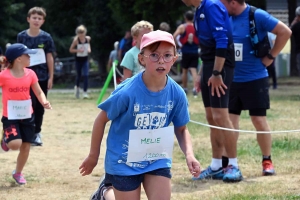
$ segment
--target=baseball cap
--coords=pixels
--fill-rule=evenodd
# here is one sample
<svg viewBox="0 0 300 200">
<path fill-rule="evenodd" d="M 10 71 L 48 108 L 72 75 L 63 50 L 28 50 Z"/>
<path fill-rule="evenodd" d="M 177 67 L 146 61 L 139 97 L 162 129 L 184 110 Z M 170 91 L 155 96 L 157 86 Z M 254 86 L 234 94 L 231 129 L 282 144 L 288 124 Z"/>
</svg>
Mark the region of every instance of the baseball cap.
<svg viewBox="0 0 300 200">
<path fill-rule="evenodd" d="M 28 49 L 27 46 L 24 45 L 20 43 L 16 43 L 11 45 L 6 49 L 5 56 L 8 62 L 11 63 L 17 58 L 24 54 L 33 54 L 37 53 L 37 50 L 32 49 Z"/>
<path fill-rule="evenodd" d="M 176 48 L 175 42 L 173 36 L 169 33 L 164 31 L 158 30 L 157 31 L 153 31 L 143 35 L 140 46 L 140 49 L 142 49 L 154 43 L 159 42 L 165 42 L 169 43 L 175 47 Z"/>
<path fill-rule="evenodd" d="M 299 16 L 300 16 L 300 6 L 296 8 L 296 15 Z"/>
</svg>

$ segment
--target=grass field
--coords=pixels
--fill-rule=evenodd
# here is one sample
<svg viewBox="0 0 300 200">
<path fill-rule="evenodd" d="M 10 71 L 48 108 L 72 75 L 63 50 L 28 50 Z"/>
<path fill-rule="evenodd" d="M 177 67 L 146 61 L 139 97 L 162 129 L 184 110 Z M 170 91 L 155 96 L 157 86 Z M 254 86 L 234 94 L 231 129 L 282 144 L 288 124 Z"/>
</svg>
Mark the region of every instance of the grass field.
<svg viewBox="0 0 300 200">
<path fill-rule="evenodd" d="M 0 200 L 80 200 L 88 199 L 91 193 L 97 188 L 99 179 L 103 173 L 103 159 L 105 152 L 105 141 L 101 149 L 98 165 L 90 176 L 82 177 L 79 173 L 78 167 L 89 152 L 90 139 L 92 126 L 94 120 L 99 111 L 96 106 L 96 102 L 99 92 L 90 93 L 90 100 L 75 99 L 72 93 L 50 93 L 49 98 L 54 110 L 46 110 L 42 134 L 44 143 L 43 147 L 32 147 L 28 162 L 23 172 L 28 182 L 24 187 L 17 186 L 11 176 L 11 172 L 15 167 L 17 152 L 0 153 Z M 176 143 L 174 147 L 174 159 L 172 171 L 172 199 L 179 200 L 220 200 L 231 199 L 235 200 L 246 199 L 300 199 L 300 132 L 291 133 L 274 134 L 272 157 L 277 175 L 270 177 L 261 177 L 261 154 L 254 134 L 241 133 L 238 142 L 238 154 L 239 164 L 244 177 L 243 182 L 232 184 L 226 184 L 221 181 L 208 180 L 204 181 L 192 181 L 186 166 L 184 157 Z M 289 130 L 300 129 L 300 81 L 296 80 L 282 79 L 277 90 L 270 90 L 271 98 L 271 108 L 268 112 L 268 119 L 272 130 Z M 188 126 L 192 136 L 195 154 L 204 169 L 210 164 L 211 156 L 211 151 L 209 135 L 209 128 L 189 122 Z M 200 122 L 206 122 L 201 98 L 195 98 L 189 96 L 191 119 Z M 247 112 L 243 112 L 241 116 L 240 128 L 244 130 L 254 130 Z M 144 192 L 141 199 L 146 199 Z"/>
</svg>

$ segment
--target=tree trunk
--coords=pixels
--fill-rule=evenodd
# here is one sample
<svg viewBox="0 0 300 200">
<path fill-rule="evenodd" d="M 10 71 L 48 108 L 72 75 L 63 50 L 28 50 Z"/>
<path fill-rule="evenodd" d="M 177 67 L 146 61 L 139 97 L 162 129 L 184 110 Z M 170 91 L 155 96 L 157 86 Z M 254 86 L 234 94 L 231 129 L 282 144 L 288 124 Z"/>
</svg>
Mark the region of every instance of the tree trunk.
<svg viewBox="0 0 300 200">
<path fill-rule="evenodd" d="M 290 76 L 298 76 L 299 73 L 296 64 L 296 59 L 295 46 L 295 42 L 293 37 L 292 35 L 290 42 L 291 42 L 290 59 Z M 297 7 L 297 0 L 287 0 L 288 5 L 289 23 L 290 25 L 295 17 L 295 10 Z"/>
</svg>

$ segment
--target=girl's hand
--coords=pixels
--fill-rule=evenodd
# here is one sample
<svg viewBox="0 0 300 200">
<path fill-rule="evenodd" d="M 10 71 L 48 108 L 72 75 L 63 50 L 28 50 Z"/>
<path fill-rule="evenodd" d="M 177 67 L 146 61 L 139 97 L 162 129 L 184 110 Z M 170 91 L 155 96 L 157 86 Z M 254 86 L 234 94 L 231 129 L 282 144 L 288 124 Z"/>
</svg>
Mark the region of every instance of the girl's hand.
<svg viewBox="0 0 300 200">
<path fill-rule="evenodd" d="M 79 168 L 80 170 L 80 174 L 83 176 L 91 174 L 95 166 L 97 165 L 98 159 L 94 158 L 90 156 L 89 156 L 86 158 L 85 159 Z"/>
<path fill-rule="evenodd" d="M 44 108 L 48 109 L 52 109 L 52 107 L 50 103 L 51 102 L 46 101 L 43 105 Z"/>
<path fill-rule="evenodd" d="M 193 156 L 187 156 L 186 158 L 186 162 L 190 172 L 191 173 L 193 177 L 197 177 L 199 176 L 201 172 L 201 168 L 200 164 L 197 159 Z"/>
</svg>

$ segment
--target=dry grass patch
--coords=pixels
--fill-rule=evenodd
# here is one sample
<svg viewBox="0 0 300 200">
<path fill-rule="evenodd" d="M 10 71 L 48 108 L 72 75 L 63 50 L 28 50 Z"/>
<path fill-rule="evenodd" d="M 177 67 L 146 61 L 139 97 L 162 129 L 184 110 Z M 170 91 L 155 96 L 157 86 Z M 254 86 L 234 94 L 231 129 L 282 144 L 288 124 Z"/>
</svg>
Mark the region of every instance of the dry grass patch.
<svg viewBox="0 0 300 200">
<path fill-rule="evenodd" d="M 78 167 L 89 152 L 90 136 L 93 122 L 99 111 L 95 104 L 99 93 L 92 93 L 89 100 L 78 100 L 74 98 L 72 93 L 50 93 L 49 98 L 53 106 L 53 110 L 46 111 L 42 134 L 44 143 L 43 147 L 33 147 L 30 156 L 28 163 L 25 167 L 24 174 L 28 182 L 26 186 L 20 187 L 16 185 L 11 177 L 11 173 L 15 166 L 17 152 L 0 153 L 0 200 L 79 200 L 88 199 L 91 193 L 97 188 L 100 177 L 103 173 L 103 159 L 105 152 L 105 140 L 102 147 L 98 165 L 90 176 L 82 177 L 79 173 Z M 173 175 L 172 182 L 172 199 L 185 200 L 197 200 L 202 199 L 206 200 L 233 199 L 300 199 L 300 158 L 299 154 L 300 146 L 300 138 L 299 133 L 274 134 L 272 158 L 274 162 L 277 175 L 272 177 L 261 177 L 261 154 L 256 141 L 256 135 L 241 133 L 238 144 L 239 164 L 245 179 L 241 183 L 233 184 L 226 184 L 221 181 L 192 181 L 186 166 L 184 157 L 176 143 L 174 149 L 174 161 L 172 171 Z M 300 129 L 300 86 L 279 86 L 278 90 L 270 90 L 271 96 L 271 108 L 268 112 L 270 125 L 273 130 L 285 130 Z M 190 123 L 188 126 L 193 138 L 194 152 L 204 168 L 209 165 L 211 157 L 211 151 L 209 133 L 209 128 Z M 189 95 L 191 118 L 196 121 L 206 122 L 201 98 L 195 99 Z M 254 130 L 246 111 L 241 116 L 240 129 Z M 141 199 L 146 199 L 144 192 Z"/>
</svg>

